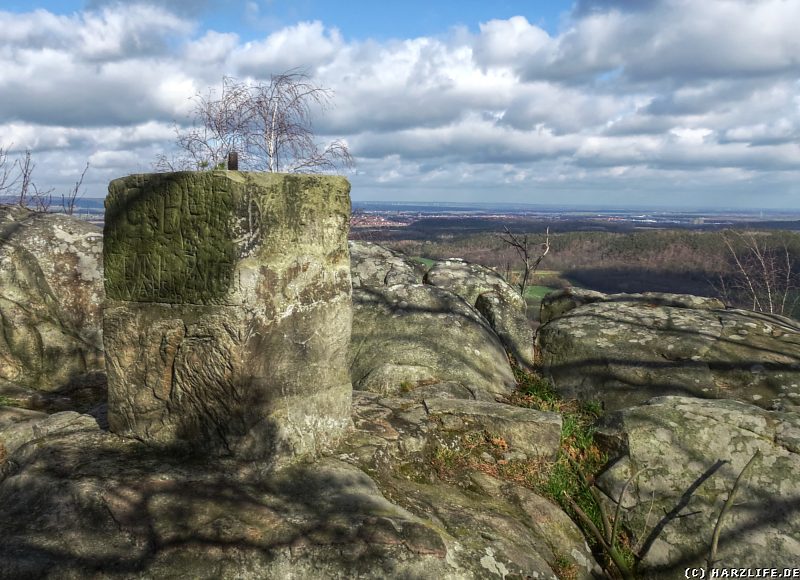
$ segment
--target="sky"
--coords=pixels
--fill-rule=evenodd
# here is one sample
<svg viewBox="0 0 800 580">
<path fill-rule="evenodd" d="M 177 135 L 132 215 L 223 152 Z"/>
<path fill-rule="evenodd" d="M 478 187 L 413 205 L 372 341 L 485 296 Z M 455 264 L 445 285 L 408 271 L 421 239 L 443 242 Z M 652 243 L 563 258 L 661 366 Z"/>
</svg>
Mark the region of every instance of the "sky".
<svg viewBox="0 0 800 580">
<path fill-rule="evenodd" d="M 331 106 L 313 117 L 314 129 L 321 145 L 340 138 L 350 149 L 356 165 L 348 172 L 354 200 L 501 202 L 576 206 L 800 209 L 800 0 L 462 0 L 458 1 L 270 0 L 32 1 L 0 0 L 0 145 L 12 160 L 30 148 L 35 165 L 34 179 L 40 189 L 69 190 L 89 162 L 83 189 L 87 197 L 103 197 L 112 178 L 151 170 L 158 155 L 175 153 L 175 129 L 191 126 L 194 97 L 220 85 L 224 75 L 255 83 L 295 67 L 306 70 L 315 84 L 332 90 Z"/>
</svg>

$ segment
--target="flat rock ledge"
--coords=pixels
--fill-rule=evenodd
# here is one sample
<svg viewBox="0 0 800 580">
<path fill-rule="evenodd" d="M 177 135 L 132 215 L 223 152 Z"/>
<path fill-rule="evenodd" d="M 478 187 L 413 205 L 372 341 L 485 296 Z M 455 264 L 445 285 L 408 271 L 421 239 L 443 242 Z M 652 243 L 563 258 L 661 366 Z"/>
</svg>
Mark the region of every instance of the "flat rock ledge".
<svg viewBox="0 0 800 580">
<path fill-rule="evenodd" d="M 6 409 L 0 417 L 0 533 L 4 540 L 0 561 L 0 577 L 17 578 L 444 578 L 557 578 L 566 565 L 573 577 L 587 580 L 600 572 L 580 531 L 559 507 L 530 490 L 474 471 L 463 486 L 439 481 L 427 462 L 432 452 L 449 441 L 457 425 L 442 426 L 442 417 L 463 420 L 463 429 L 474 428 L 474 422 L 507 434 L 512 452 L 538 452 L 553 441 L 559 422 L 556 418 L 496 403 L 449 399 L 412 399 L 355 391 L 353 404 L 355 428 L 332 455 L 272 472 L 226 458 L 178 459 L 136 440 L 120 437 L 101 428 L 102 418 L 71 412 L 52 415 Z M 548 442 L 532 446 L 531 439 L 539 428 Z"/>
</svg>

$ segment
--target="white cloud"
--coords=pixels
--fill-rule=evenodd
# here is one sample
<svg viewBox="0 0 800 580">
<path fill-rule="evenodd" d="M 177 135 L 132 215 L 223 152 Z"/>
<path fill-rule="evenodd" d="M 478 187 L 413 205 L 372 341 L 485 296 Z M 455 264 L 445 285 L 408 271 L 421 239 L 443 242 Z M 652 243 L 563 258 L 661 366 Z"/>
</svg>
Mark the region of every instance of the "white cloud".
<svg viewBox="0 0 800 580">
<path fill-rule="evenodd" d="M 231 64 L 241 73 L 257 78 L 268 78 L 270 73 L 279 73 L 293 68 L 312 69 L 331 61 L 344 44 L 337 29 L 326 29 L 320 21 L 302 22 L 285 28 L 271 34 L 263 40 L 248 42 L 234 52 L 231 58 Z"/>
<path fill-rule="evenodd" d="M 68 187 L 88 159 L 91 165 L 87 184 L 101 195 L 108 180 L 126 173 L 149 170 L 157 154 L 173 152 L 173 121 L 185 123 L 193 107 L 191 97 L 220 82 L 223 75 L 262 80 L 293 67 L 307 68 L 314 81 L 333 90 L 333 106 L 314 119 L 321 139 L 346 138 L 359 165 L 351 176 L 355 198 L 404 196 L 484 199 L 490 189 L 494 199 L 547 202 L 592 199 L 620 203 L 635 194 L 637 203 L 670 199 L 700 203 L 716 199 L 747 204 L 768 189 L 770 203 L 796 206 L 800 169 L 800 38 L 795 29 L 800 19 L 800 2 L 773 0 L 647 0 L 580 0 L 558 33 L 548 33 L 523 16 L 485 21 L 475 33 L 458 28 L 437 36 L 378 41 L 346 40 L 338 30 L 319 21 L 301 22 L 246 41 L 233 30 L 199 30 L 186 0 L 126 4 L 93 0 L 94 9 L 63 17 L 40 9 L 20 14 L 0 12 L 0 142 L 18 151 L 30 146 L 38 157 L 39 179 Z M 252 2 L 251 17 L 267 14 Z"/>
</svg>

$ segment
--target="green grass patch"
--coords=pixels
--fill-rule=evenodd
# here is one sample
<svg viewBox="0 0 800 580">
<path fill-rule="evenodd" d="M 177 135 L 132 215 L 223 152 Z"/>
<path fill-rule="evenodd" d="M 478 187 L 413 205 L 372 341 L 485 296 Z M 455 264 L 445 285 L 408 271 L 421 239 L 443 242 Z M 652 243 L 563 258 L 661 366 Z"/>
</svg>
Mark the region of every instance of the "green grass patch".
<svg viewBox="0 0 800 580">
<path fill-rule="evenodd" d="M 5 406 L 14 406 L 15 402 L 14 400 L 7 397 L 3 395 L 0 395 L 0 407 Z"/>
<path fill-rule="evenodd" d="M 411 257 L 411 260 L 415 261 L 421 264 L 427 268 L 431 268 L 436 262 L 436 260 L 431 259 L 418 256 L 414 256 L 416 257 Z"/>
<path fill-rule="evenodd" d="M 526 287 L 524 297 L 527 299 L 536 299 L 541 300 L 544 296 L 553 291 L 558 289 L 546 286 L 534 285 Z"/>
</svg>

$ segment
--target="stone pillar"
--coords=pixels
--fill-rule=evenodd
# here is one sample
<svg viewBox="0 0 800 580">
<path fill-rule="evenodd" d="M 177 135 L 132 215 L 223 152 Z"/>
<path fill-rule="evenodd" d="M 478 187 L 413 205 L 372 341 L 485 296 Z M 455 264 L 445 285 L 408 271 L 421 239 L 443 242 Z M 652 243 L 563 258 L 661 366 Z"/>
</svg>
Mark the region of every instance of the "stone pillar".
<svg viewBox="0 0 800 580">
<path fill-rule="evenodd" d="M 104 316 L 104 339 L 109 386 L 109 425 L 113 432 L 155 444 L 267 462 L 277 468 L 301 456 L 314 455 L 334 445 L 350 423 L 352 389 L 346 364 L 352 314 L 349 257 L 347 242 L 350 206 L 348 181 L 342 177 L 215 171 L 133 175 L 112 181 L 107 196 L 104 246 L 106 305 Z"/>
</svg>

